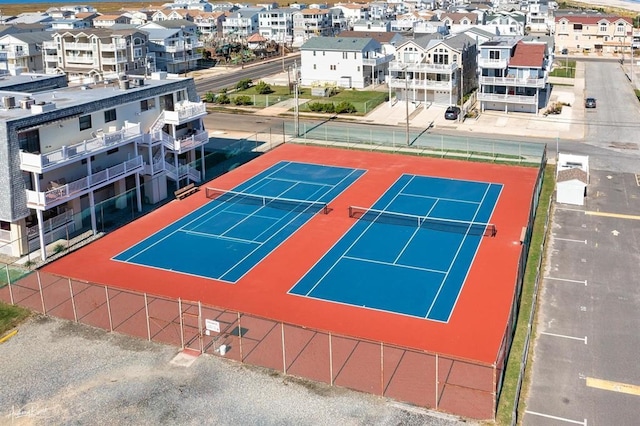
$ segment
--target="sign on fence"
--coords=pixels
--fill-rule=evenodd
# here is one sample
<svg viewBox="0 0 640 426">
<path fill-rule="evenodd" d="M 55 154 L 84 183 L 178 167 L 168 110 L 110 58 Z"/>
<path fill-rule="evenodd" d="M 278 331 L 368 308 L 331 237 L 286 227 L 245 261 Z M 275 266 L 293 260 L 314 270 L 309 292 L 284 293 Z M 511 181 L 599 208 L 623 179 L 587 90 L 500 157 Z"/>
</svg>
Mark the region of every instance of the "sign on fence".
<svg viewBox="0 0 640 426">
<path fill-rule="evenodd" d="M 206 330 L 213 331 L 219 333 L 220 331 L 220 323 L 217 321 L 212 320 L 208 319 L 205 319 L 205 324 Z"/>
</svg>

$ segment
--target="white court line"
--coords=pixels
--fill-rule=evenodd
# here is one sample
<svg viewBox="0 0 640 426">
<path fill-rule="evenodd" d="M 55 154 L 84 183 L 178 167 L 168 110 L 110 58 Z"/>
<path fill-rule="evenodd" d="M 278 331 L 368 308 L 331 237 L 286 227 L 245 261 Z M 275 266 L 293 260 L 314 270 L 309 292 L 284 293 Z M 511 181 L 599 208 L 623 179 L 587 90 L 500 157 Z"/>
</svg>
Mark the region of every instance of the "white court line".
<svg viewBox="0 0 640 426">
<path fill-rule="evenodd" d="M 554 237 L 554 240 L 563 241 L 580 243 L 587 244 L 587 240 L 586 239 L 584 240 L 571 239 Z"/>
<path fill-rule="evenodd" d="M 533 415 L 562 421 L 569 423 L 582 425 L 587 426 L 587 419 L 584 419 L 584 421 L 577 421 L 569 419 L 556 416 L 549 415 L 536 412 L 527 410 L 526 409 L 524 413 Z"/>
<path fill-rule="evenodd" d="M 231 237 L 205 233 L 203 232 L 191 231 L 182 229 L 178 231 L 189 235 L 193 235 L 201 237 L 216 239 L 219 239 L 241 243 L 250 244 L 261 244 L 259 241 L 249 240 Z"/>
<path fill-rule="evenodd" d="M 587 285 L 587 280 L 575 280 L 569 279 L 559 278 L 548 276 L 544 276 L 543 278 L 548 280 L 552 280 L 568 282 L 584 284 L 586 287 Z"/>
<path fill-rule="evenodd" d="M 546 332 L 540 332 L 540 334 L 547 335 L 555 337 L 565 338 L 567 339 L 584 341 L 585 345 L 587 344 L 587 336 L 586 336 L 583 338 L 576 337 L 558 334 Z"/>
<path fill-rule="evenodd" d="M 446 271 L 443 271 L 426 268 L 417 267 L 409 265 L 400 264 L 393 262 L 387 262 L 369 259 L 356 257 L 352 256 L 343 255 L 342 258 L 352 260 L 383 265 L 396 267 L 406 269 L 410 269 L 427 272 L 431 272 L 441 274 L 446 274 Z"/>
</svg>

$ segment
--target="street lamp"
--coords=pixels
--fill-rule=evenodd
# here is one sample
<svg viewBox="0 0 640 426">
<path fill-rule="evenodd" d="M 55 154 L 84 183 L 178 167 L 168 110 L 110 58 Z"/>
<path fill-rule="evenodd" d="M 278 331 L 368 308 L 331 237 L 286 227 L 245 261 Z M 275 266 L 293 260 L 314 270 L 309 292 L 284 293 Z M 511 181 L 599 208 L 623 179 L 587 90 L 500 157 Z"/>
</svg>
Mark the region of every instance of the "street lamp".
<svg viewBox="0 0 640 426">
<path fill-rule="evenodd" d="M 408 146 L 410 145 L 409 126 L 409 111 L 408 78 L 408 74 L 407 70 L 408 68 L 408 64 L 406 64 L 401 68 L 404 73 L 405 89 L 405 94 L 404 92 L 405 100 L 405 114 L 406 128 L 405 132 L 406 136 L 406 145 Z"/>
</svg>

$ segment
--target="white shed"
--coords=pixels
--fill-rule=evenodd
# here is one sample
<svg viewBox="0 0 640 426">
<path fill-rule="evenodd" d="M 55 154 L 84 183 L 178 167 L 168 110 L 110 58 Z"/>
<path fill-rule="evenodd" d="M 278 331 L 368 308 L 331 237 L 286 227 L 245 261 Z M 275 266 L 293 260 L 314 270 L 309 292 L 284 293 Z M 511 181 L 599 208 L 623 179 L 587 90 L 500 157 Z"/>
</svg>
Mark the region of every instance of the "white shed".
<svg viewBox="0 0 640 426">
<path fill-rule="evenodd" d="M 558 173 L 556 184 L 556 201 L 560 203 L 578 205 L 584 205 L 584 197 L 586 196 L 587 178 L 587 173 L 577 167 L 572 169 L 566 169 L 559 172 Z"/>
</svg>

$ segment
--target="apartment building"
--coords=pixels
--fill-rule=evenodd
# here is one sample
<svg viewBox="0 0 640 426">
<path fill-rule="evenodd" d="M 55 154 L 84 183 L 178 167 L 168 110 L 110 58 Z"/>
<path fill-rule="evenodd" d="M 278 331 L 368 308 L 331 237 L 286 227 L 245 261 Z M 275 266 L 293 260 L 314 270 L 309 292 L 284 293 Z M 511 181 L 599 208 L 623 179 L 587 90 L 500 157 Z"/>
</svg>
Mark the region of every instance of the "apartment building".
<svg viewBox="0 0 640 426">
<path fill-rule="evenodd" d="M 107 29 L 87 28 L 89 29 L 61 31 L 52 34 L 53 40 L 43 42 L 44 68 L 46 74 L 66 74 L 70 82 L 87 84 L 102 81 L 106 79 L 116 79 L 122 74 L 145 74 L 148 37 L 146 32 L 133 29 Z"/>
<path fill-rule="evenodd" d="M 5 184 L 0 191 L 0 252 L 17 257 L 40 248 L 42 259 L 46 258 L 45 246 L 76 231 L 91 230 L 96 234 L 99 224 L 120 211 L 141 210 L 143 203 L 154 204 L 167 197 L 169 192 L 188 182 L 201 180 L 197 165 L 203 170 L 205 165 L 195 160 L 204 158 L 204 144 L 209 140 L 202 121 L 207 109 L 200 101 L 192 79 L 167 79 L 166 73 L 155 73 L 150 80 L 139 77 L 119 80 L 108 85 L 66 87 L 65 76 L 22 75 L 3 80 L 0 89 L 1 108 L 0 135 L 5 154 L 0 157 L 0 167 Z"/>
<path fill-rule="evenodd" d="M 244 8 L 231 13 L 227 15 L 222 25 L 224 35 L 229 35 L 247 37 L 259 30 L 259 14 L 264 10 L 259 8 Z"/>
<path fill-rule="evenodd" d="M 477 65 L 477 48 L 475 40 L 468 36 L 463 34 L 445 38 L 438 34 L 429 34 L 406 41 L 397 47 L 395 58 L 389 65 L 389 77 L 387 82 L 389 87 L 390 97 L 395 92 L 396 99 L 407 100 L 417 103 L 432 103 L 442 105 L 454 105 L 459 103 L 464 93 L 468 92 L 477 87 L 476 69 Z"/>
<path fill-rule="evenodd" d="M 301 46 L 301 84 L 305 86 L 330 86 L 361 89 L 370 84 L 383 82 L 388 63 L 393 59 L 393 55 L 386 54 L 378 41 L 372 38 L 340 37 L 312 37 Z"/>
<path fill-rule="evenodd" d="M 44 69 L 42 53 L 42 44 L 46 41 L 52 40 L 50 32 L 28 32 L 26 33 L 17 33 L 0 36 L 0 73 L 13 72 L 16 70 L 27 72 L 37 72 L 42 73 Z"/>
<path fill-rule="evenodd" d="M 630 54 L 633 40 L 633 24 L 631 18 L 596 14 L 567 13 L 555 15 L 555 21 L 554 40 L 556 48 L 560 51 L 566 50 L 570 53 L 585 52 L 618 53 Z"/>
<path fill-rule="evenodd" d="M 291 8 L 277 8 L 275 9 L 264 10 L 259 13 L 258 19 L 260 35 L 269 40 L 272 40 L 281 43 L 291 43 L 293 40 L 293 15 L 299 10 Z"/>
<path fill-rule="evenodd" d="M 490 110 L 497 110 L 507 112 L 524 112 L 537 114 L 539 110 L 547 104 L 549 95 L 548 80 L 548 68 L 549 64 L 546 43 L 536 42 L 526 42 L 516 37 L 496 37 L 481 44 L 479 48 L 479 81 L 480 87 L 477 94 L 477 99 L 480 104 L 481 111 Z"/>
<path fill-rule="evenodd" d="M 329 9 L 303 9 L 293 14 L 293 29 L 294 45 L 300 45 L 313 36 L 328 36 L 333 34 L 331 15 Z"/>
</svg>

